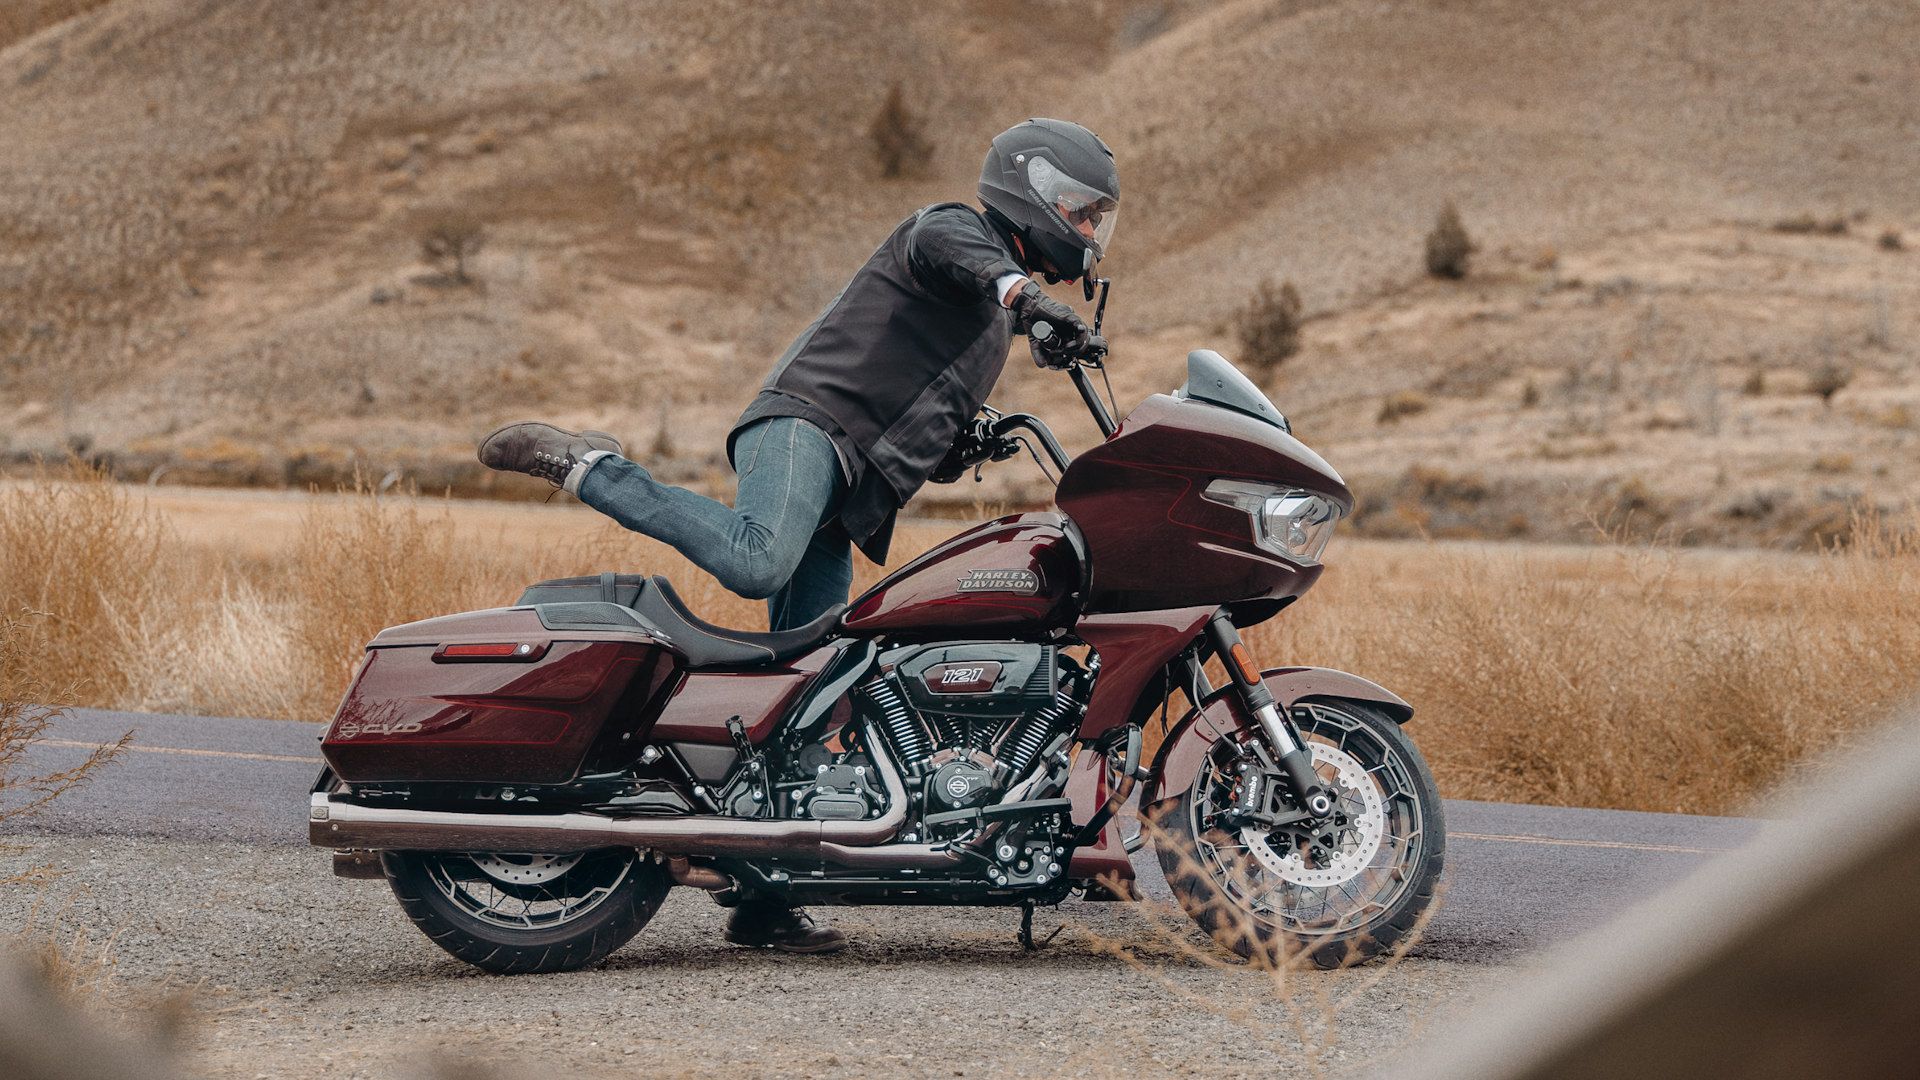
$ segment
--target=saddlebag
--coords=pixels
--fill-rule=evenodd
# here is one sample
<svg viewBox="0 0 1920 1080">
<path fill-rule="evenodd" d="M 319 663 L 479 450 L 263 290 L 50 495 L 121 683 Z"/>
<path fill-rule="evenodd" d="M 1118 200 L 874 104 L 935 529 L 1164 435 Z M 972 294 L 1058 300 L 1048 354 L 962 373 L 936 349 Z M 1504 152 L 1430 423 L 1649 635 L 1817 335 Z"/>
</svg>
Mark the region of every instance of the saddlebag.
<svg viewBox="0 0 1920 1080">
<path fill-rule="evenodd" d="M 678 666 L 670 650 L 628 614 L 579 592 L 568 591 L 572 603 L 467 612 L 389 628 L 375 638 L 321 745 L 335 772 L 348 783 L 435 782 L 545 785 L 570 782 L 587 766 L 634 743 L 657 716 Z"/>
</svg>

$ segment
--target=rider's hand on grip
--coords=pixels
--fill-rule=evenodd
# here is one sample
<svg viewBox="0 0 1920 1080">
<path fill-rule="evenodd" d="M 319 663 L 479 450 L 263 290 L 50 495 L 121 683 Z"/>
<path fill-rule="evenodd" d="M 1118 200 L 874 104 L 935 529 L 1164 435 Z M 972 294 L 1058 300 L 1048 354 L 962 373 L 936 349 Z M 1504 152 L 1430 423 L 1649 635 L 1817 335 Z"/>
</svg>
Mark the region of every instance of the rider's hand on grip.
<svg viewBox="0 0 1920 1080">
<path fill-rule="evenodd" d="M 989 460 L 1003 460 L 1002 455 L 998 453 L 1000 440 L 992 434 L 986 421 L 975 418 L 962 428 L 954 442 L 929 478 L 933 483 L 951 483 L 956 481 L 970 469 Z"/>
<path fill-rule="evenodd" d="M 1029 281 L 1016 293 L 1010 306 L 1014 316 L 1016 329 L 1029 337 L 1032 354 L 1037 366 L 1057 369 L 1069 366 L 1095 338 L 1090 328 L 1072 308 L 1044 293 L 1037 284 Z"/>
</svg>

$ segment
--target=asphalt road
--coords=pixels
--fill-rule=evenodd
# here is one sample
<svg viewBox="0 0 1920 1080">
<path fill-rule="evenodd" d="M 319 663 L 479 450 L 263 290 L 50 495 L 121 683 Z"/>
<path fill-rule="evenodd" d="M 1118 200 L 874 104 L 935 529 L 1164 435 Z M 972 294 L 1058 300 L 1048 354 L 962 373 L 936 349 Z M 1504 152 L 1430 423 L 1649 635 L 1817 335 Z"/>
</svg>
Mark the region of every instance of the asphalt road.
<svg viewBox="0 0 1920 1080">
<path fill-rule="evenodd" d="M 1752 836 L 1761 823 L 1752 820 L 1456 801 L 1446 803 L 1449 840 L 1444 901 L 1416 955 L 1446 961 L 1502 962 L 1520 951 L 1589 929 Z M 131 750 L 87 785 L 30 818 L 10 823 L 7 831 L 43 836 L 106 837 L 237 844 L 265 848 L 305 848 L 305 794 L 319 764 L 317 724 L 76 710 L 63 717 L 30 755 L 29 768 L 68 765 L 97 745 L 134 731 Z M 1148 896 L 1166 896 L 1164 881 L 1149 852 L 1135 855 L 1140 881 Z M 314 852 L 314 873 L 327 873 L 319 852 Z"/>
</svg>

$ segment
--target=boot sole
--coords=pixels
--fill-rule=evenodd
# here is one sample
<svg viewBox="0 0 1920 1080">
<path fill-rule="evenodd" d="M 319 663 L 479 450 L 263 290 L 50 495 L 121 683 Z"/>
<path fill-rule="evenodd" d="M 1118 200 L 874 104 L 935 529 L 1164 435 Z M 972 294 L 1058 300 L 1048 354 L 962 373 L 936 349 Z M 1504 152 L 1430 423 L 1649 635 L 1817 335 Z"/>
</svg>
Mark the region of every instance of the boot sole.
<svg viewBox="0 0 1920 1080">
<path fill-rule="evenodd" d="M 749 942 L 737 940 L 730 937 L 726 939 L 730 944 L 747 948 L 766 949 L 797 955 L 820 955 L 839 951 L 847 947 L 848 941 L 843 939 L 810 946 L 796 945 L 767 942 Z"/>
</svg>

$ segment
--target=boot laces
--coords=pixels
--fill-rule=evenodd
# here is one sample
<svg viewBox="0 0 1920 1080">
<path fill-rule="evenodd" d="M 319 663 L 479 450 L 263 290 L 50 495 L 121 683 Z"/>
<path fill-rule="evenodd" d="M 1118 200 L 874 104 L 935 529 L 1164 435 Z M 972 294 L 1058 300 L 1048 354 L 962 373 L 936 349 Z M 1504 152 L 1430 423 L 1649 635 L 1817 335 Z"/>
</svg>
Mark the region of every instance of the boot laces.
<svg viewBox="0 0 1920 1080">
<path fill-rule="evenodd" d="M 568 474 L 577 463 L 572 454 L 551 455 L 537 450 L 534 455 L 534 460 L 528 470 L 531 475 L 543 479 L 556 486 L 563 485 Z"/>
</svg>

